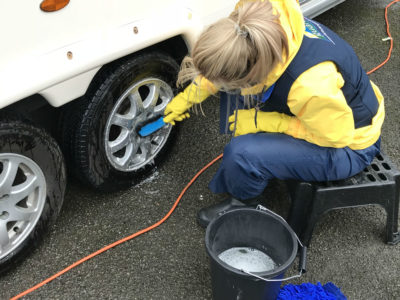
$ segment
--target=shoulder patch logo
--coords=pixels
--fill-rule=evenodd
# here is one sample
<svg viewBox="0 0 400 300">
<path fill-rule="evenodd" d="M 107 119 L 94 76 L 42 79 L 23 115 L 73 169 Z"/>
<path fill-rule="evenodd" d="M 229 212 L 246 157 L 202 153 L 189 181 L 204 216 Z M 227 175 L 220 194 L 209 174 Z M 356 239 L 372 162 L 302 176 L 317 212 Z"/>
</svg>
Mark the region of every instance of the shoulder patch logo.
<svg viewBox="0 0 400 300">
<path fill-rule="evenodd" d="M 321 26 L 317 23 L 307 18 L 305 18 L 305 33 L 308 37 L 312 38 L 316 38 L 330 42 L 334 44 L 335 44 L 332 40 L 327 34 Z"/>
</svg>

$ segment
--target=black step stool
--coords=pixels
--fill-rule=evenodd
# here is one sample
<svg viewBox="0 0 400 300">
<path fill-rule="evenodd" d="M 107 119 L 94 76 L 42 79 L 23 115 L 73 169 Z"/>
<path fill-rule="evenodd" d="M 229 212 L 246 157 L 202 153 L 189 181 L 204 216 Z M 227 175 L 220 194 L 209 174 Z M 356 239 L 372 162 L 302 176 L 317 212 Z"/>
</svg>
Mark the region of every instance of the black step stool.
<svg viewBox="0 0 400 300">
<path fill-rule="evenodd" d="M 384 154 L 380 153 L 375 158 L 371 164 L 362 172 L 352 177 L 345 180 L 326 182 L 309 182 L 287 181 L 288 189 L 291 200 L 291 205 L 287 221 L 296 233 L 305 246 L 309 246 L 314 228 L 319 218 L 324 214 L 332 210 L 349 207 L 354 207 L 378 204 L 385 208 L 387 214 L 386 231 L 386 242 L 393 245 L 400 242 L 400 235 L 398 231 L 399 198 L 400 180 L 400 173 L 391 161 Z"/>
</svg>

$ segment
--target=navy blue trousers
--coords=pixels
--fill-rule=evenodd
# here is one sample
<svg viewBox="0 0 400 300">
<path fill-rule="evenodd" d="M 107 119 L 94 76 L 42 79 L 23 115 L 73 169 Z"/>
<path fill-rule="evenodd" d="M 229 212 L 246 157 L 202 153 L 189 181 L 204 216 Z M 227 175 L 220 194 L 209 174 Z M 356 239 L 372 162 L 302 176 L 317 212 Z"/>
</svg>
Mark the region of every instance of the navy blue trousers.
<svg viewBox="0 0 400 300">
<path fill-rule="evenodd" d="M 234 137 L 225 148 L 223 159 L 220 166 L 209 185 L 210 190 L 215 193 L 227 193 L 241 200 L 253 198 L 261 194 L 271 179 L 275 178 L 283 180 L 292 179 L 304 181 L 328 181 L 348 178 L 360 172 L 371 163 L 373 159 L 380 150 L 380 139 L 373 145 L 365 149 L 356 151 L 349 148 L 338 148 L 322 147 L 284 134 L 274 133 L 258 133 Z"/>
</svg>

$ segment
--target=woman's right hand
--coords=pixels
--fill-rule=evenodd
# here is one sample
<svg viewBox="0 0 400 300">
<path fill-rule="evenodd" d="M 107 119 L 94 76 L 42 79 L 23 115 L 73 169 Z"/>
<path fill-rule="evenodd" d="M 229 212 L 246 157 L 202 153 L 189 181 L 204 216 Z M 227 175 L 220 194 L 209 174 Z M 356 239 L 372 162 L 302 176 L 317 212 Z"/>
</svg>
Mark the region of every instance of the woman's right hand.
<svg viewBox="0 0 400 300">
<path fill-rule="evenodd" d="M 192 105 L 185 96 L 185 94 L 184 93 L 180 93 L 172 99 L 167 105 L 164 112 L 164 116 L 163 121 L 166 123 L 171 123 L 169 124 L 175 125 L 176 120 L 177 121 L 181 121 L 190 117 L 189 113 L 187 111 Z"/>
</svg>

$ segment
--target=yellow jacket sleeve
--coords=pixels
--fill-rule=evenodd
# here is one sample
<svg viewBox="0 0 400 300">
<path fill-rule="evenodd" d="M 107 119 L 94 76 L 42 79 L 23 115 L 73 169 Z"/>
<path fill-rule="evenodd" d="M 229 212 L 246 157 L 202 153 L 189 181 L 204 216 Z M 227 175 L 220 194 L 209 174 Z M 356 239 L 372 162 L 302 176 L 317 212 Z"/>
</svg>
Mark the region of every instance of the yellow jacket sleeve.
<svg viewBox="0 0 400 300">
<path fill-rule="evenodd" d="M 288 96 L 288 105 L 291 111 L 295 116 L 290 120 L 288 128 L 285 133 L 294 137 L 302 139 L 320 146 L 340 148 L 348 146 L 352 142 L 355 131 L 352 110 L 348 105 L 341 89 L 344 84 L 343 78 L 333 62 L 327 61 L 314 66 L 299 76 L 293 84 Z"/>
</svg>

